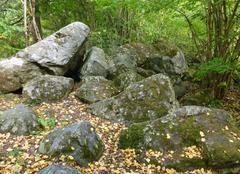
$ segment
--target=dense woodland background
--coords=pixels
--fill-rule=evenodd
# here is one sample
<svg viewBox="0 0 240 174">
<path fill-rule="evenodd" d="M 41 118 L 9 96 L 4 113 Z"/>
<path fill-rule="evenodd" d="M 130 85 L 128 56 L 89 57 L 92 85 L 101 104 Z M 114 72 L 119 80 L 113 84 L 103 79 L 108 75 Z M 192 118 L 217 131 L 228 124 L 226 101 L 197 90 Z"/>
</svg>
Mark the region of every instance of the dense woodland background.
<svg viewBox="0 0 240 174">
<path fill-rule="evenodd" d="M 56 31 L 62 27 L 74 21 L 81 21 L 87 24 L 91 29 L 91 35 L 88 42 L 89 46 L 95 45 L 104 49 L 109 52 L 117 46 L 133 42 L 153 43 L 159 40 L 166 40 L 176 45 L 183 50 L 190 66 L 189 72 L 186 77 L 201 84 L 203 88 L 211 88 L 214 92 L 215 98 L 219 99 L 223 97 L 226 91 L 230 89 L 234 86 L 239 88 L 240 78 L 240 9 L 240 0 L 193 0 L 189 1 L 185 0 L 132 0 L 25 0 L 1 0 L 0 5 L 0 58 L 5 58 L 10 56 L 19 50 L 38 41 Z M 26 14 L 24 17 L 24 2 L 26 3 L 25 10 Z"/>
</svg>

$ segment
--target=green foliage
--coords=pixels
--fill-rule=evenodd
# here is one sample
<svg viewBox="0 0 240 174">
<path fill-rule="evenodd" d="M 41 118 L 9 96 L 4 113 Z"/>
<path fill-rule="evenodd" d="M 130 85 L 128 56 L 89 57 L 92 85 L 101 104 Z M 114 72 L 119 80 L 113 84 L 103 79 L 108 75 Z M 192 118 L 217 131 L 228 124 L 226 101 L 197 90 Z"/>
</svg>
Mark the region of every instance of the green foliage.
<svg viewBox="0 0 240 174">
<path fill-rule="evenodd" d="M 50 117 L 46 119 L 40 118 L 38 120 L 40 124 L 41 125 L 45 128 L 49 128 L 52 129 L 56 127 L 56 122 L 55 118 L 51 117 Z"/>
<path fill-rule="evenodd" d="M 15 158 L 20 156 L 22 152 L 21 151 L 20 149 L 16 148 L 12 150 L 13 151 L 8 152 L 8 156 L 10 156 L 15 157 Z"/>
<path fill-rule="evenodd" d="M 197 80 L 201 80 L 205 78 L 210 73 L 216 73 L 221 74 L 231 72 L 236 67 L 231 63 L 225 63 L 223 59 L 219 58 L 215 58 L 210 61 L 205 63 L 200 64 L 198 70 L 195 72 L 194 76 Z"/>
<path fill-rule="evenodd" d="M 19 1 L 14 2 L 6 4 L 5 6 L 1 7 L 0 8 L 0 59 L 3 58 L 7 57 L 13 54 L 19 50 L 20 49 L 24 47 L 24 29 L 22 19 L 22 15 L 21 2 Z"/>
<path fill-rule="evenodd" d="M 123 149 L 128 148 L 136 148 L 143 142 L 144 136 L 144 128 L 146 127 L 147 123 L 148 122 L 144 122 L 140 123 L 136 123 L 131 125 L 130 126 L 128 129 L 124 130 L 120 133 L 119 142 L 119 147 Z"/>
</svg>

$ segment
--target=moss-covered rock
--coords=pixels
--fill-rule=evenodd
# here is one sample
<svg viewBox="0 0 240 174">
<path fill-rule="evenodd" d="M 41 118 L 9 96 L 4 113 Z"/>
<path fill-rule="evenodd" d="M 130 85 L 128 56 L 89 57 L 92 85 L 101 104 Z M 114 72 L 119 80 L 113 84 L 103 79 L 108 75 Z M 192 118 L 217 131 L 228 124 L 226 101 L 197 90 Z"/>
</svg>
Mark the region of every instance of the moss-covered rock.
<svg viewBox="0 0 240 174">
<path fill-rule="evenodd" d="M 127 71 L 123 73 L 122 73 L 115 78 L 114 81 L 115 85 L 121 90 L 123 90 L 129 86 L 130 84 L 140 81 L 144 79 L 144 77 L 143 77 L 135 71 L 134 70 L 130 70 L 128 71 Z"/>
<path fill-rule="evenodd" d="M 82 123 L 70 125 L 66 127 L 57 129 L 50 133 L 40 142 L 39 151 L 40 153 L 48 155 L 52 157 L 55 156 L 59 156 L 65 154 L 72 156 L 77 163 L 84 166 L 93 161 L 98 160 L 101 156 L 104 150 L 104 145 L 102 141 L 98 135 L 96 134 L 95 130 L 91 125 L 89 122 L 80 122 Z"/>
<path fill-rule="evenodd" d="M 177 107 L 178 107 L 178 103 L 175 98 L 175 96 L 172 85 L 169 78 L 166 76 L 161 74 L 157 74 L 138 82 L 134 83 L 129 86 L 122 92 L 116 96 L 101 101 L 90 105 L 88 109 L 91 113 L 97 116 L 116 121 L 131 122 L 141 122 L 149 120 L 153 120 L 162 116 L 168 113 L 168 111 Z"/>
<path fill-rule="evenodd" d="M 23 95 L 30 101 L 35 101 L 39 102 L 44 101 L 56 101 L 61 99 L 65 97 L 70 93 L 72 89 L 74 84 L 74 80 L 73 79 L 60 76 L 44 75 L 35 78 L 24 85 L 23 90 Z"/>
<path fill-rule="evenodd" d="M 140 122 L 142 123 L 137 123 L 131 124 L 129 128 L 125 130 L 122 130 L 120 134 L 119 141 L 119 147 L 123 149 L 128 148 L 137 148 L 141 146 L 143 141 L 144 141 L 144 129 L 146 126 L 148 122 Z"/>
<path fill-rule="evenodd" d="M 76 91 L 75 96 L 81 100 L 88 103 L 92 103 L 100 101 L 111 97 L 118 93 L 118 89 L 117 89 L 112 81 L 108 80 L 101 76 L 88 76 L 83 78 L 80 84 L 80 86 Z"/>
<path fill-rule="evenodd" d="M 198 106 L 186 106 L 172 112 L 165 116 L 155 120 L 149 123 L 145 126 L 138 126 L 134 125 L 129 127 L 128 130 L 124 130 L 121 134 L 123 136 L 120 140 L 120 147 L 128 148 L 126 147 L 145 149 L 145 152 L 151 149 L 152 150 L 162 153 L 162 156 L 152 159 L 150 163 L 160 163 L 168 167 L 173 167 L 179 170 L 187 170 L 202 167 L 210 167 L 214 169 L 219 168 L 226 168 L 240 165 L 240 132 L 236 127 L 234 122 L 226 111 L 215 109 L 211 109 Z M 135 130 L 137 137 L 142 137 L 136 140 Z M 135 139 L 138 145 L 134 143 Z M 141 155 L 146 156 L 146 153 Z"/>
</svg>

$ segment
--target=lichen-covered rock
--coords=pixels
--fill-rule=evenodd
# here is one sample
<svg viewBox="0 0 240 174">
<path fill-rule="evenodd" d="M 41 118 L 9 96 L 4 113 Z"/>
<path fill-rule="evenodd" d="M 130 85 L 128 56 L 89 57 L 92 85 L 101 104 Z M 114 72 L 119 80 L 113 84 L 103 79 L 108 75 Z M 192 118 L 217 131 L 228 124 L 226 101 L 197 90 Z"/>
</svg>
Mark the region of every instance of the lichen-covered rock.
<svg viewBox="0 0 240 174">
<path fill-rule="evenodd" d="M 82 67 L 81 66 L 80 77 L 89 76 L 100 76 L 107 77 L 109 69 L 110 68 L 107 61 L 106 56 L 103 50 L 97 47 L 92 47 L 86 54 L 84 60 L 85 61 Z"/>
<path fill-rule="evenodd" d="M 105 77 L 99 76 L 87 76 L 82 79 L 80 86 L 76 91 L 75 96 L 77 97 L 81 100 L 88 103 L 92 103 L 100 101 L 111 97 L 118 93 L 118 89 L 115 87 L 113 82 L 104 78 Z"/>
<path fill-rule="evenodd" d="M 123 73 L 122 73 L 115 78 L 114 81 L 115 85 L 120 89 L 122 90 L 126 88 L 131 84 L 142 80 L 145 78 L 143 77 L 135 71 L 134 70 L 130 70 L 128 71 L 127 71 Z"/>
<path fill-rule="evenodd" d="M 63 75 L 69 72 L 69 71 L 73 71 L 77 70 L 82 62 L 85 49 L 84 43 L 85 43 L 90 30 L 88 26 L 80 22 L 74 22 L 64 27 L 58 31 L 46 38 L 20 51 L 16 55 L 16 57 L 25 59 L 29 62 L 35 63 L 39 66 L 48 70 L 50 74 L 55 75 Z"/>
<path fill-rule="evenodd" d="M 9 92 L 16 91 L 21 88 L 22 88 L 23 84 L 32 79 L 44 73 L 44 71 L 42 70 L 37 66 L 25 60 L 20 58 L 13 57 L 11 58 L 0 61 L 0 93 L 5 93 Z"/>
<path fill-rule="evenodd" d="M 74 168 L 61 165 L 54 164 L 52 165 L 51 165 L 39 171 L 38 174 L 81 174 L 83 173 Z"/>
<path fill-rule="evenodd" d="M 167 114 L 169 110 L 174 109 L 178 106 L 172 86 L 170 80 L 167 76 L 160 74 L 152 76 L 136 83 L 134 83 L 129 86 L 122 92 L 116 96 L 98 102 L 90 105 L 88 109 L 93 114 L 97 116 L 116 121 L 131 122 L 140 122 L 149 120 L 153 120 Z"/>
<path fill-rule="evenodd" d="M 104 144 L 100 138 L 96 133 L 94 129 L 89 122 L 80 122 L 82 123 L 70 125 L 66 127 L 62 128 L 55 129 L 54 131 L 50 133 L 40 142 L 39 151 L 40 153 L 49 155 L 50 156 L 56 156 L 63 155 L 63 154 L 72 156 L 77 163 L 84 166 L 93 161 L 98 160 L 101 156 L 103 152 L 104 148 Z"/>
<path fill-rule="evenodd" d="M 112 70 L 116 75 L 120 75 L 119 74 L 129 70 L 133 70 L 136 69 L 137 65 L 137 63 L 135 59 L 134 60 L 131 54 L 130 56 L 130 54 L 119 51 L 112 57 L 113 59 L 113 61 L 115 68 L 116 69 Z"/>
<path fill-rule="evenodd" d="M 24 85 L 23 90 L 23 94 L 28 100 L 33 101 L 40 101 L 38 102 L 45 101 L 54 101 L 59 100 L 65 97 L 69 94 L 72 89 L 74 84 L 74 80 L 73 79 L 60 76 L 44 75 L 35 78 Z"/>
<path fill-rule="evenodd" d="M 160 163 L 165 166 L 169 167 L 173 167 L 180 170 L 188 170 L 201 167 L 222 168 L 226 168 L 240 165 L 240 132 L 235 125 L 229 114 L 225 111 L 216 109 L 212 109 L 198 106 L 185 106 L 174 111 L 165 116 L 148 123 L 138 123 L 130 126 L 128 130 L 124 130 L 121 134 L 120 139 L 120 147 L 127 148 L 131 147 L 134 148 L 141 149 L 146 152 L 146 151 L 150 149 L 158 152 L 158 156 L 152 157 L 150 163 Z M 137 134 L 132 133 L 137 129 Z M 148 154 L 144 153 L 143 156 Z"/>
<path fill-rule="evenodd" d="M 18 104 L 15 108 L 0 112 L 0 133 L 9 133 L 17 135 L 27 135 L 31 133 L 33 131 L 38 129 L 39 128 L 39 124 L 36 116 L 34 112 L 31 108 L 27 106 L 22 104 Z"/>
</svg>

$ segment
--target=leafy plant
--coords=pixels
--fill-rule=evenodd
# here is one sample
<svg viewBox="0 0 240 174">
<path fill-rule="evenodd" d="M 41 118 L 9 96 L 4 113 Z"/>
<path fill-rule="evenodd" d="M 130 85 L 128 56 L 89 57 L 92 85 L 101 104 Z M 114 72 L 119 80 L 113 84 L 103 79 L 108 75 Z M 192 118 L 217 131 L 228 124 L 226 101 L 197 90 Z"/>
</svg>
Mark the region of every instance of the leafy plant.
<svg viewBox="0 0 240 174">
<path fill-rule="evenodd" d="M 54 129 L 52 128 L 56 127 L 56 121 L 54 117 L 50 117 L 46 119 L 40 118 L 38 119 L 39 123 L 45 128 L 47 128 Z"/>
<path fill-rule="evenodd" d="M 221 74 L 233 71 L 235 68 L 235 66 L 234 65 L 230 63 L 226 63 L 220 58 L 215 58 L 210 61 L 205 63 L 200 64 L 198 69 L 195 73 L 194 76 L 196 80 L 201 80 L 208 76 L 210 72 L 211 73 L 216 73 Z"/>
<path fill-rule="evenodd" d="M 7 153 L 9 154 L 7 155 L 11 156 L 15 157 L 15 158 L 21 155 L 21 153 L 22 153 L 20 149 L 16 148 L 11 151 Z"/>
</svg>

